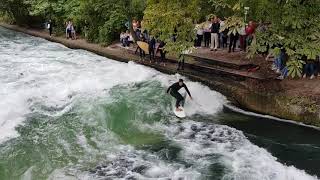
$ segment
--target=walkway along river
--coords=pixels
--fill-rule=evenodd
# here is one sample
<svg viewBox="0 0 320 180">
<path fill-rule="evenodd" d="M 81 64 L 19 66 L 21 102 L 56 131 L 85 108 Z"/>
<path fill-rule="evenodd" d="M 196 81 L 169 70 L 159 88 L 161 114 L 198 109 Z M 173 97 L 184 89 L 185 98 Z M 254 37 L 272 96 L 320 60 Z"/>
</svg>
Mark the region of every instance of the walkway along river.
<svg viewBox="0 0 320 180">
<path fill-rule="evenodd" d="M 320 131 L 247 116 L 223 110 L 223 105 L 228 103 L 224 96 L 197 82 L 187 81 L 188 86 L 195 99 L 186 104 L 188 118 L 180 121 L 171 113 L 172 100 L 165 92 L 168 85 L 177 80 L 180 75 L 166 75 L 152 69 L 133 63 L 121 63 L 81 50 L 71 50 L 61 45 L 0 28 L 0 99 L 0 179 L 97 179 L 101 178 L 120 179 L 228 179 L 259 180 L 264 179 L 281 180 L 290 179 L 303 180 L 316 179 L 320 174 Z"/>
</svg>

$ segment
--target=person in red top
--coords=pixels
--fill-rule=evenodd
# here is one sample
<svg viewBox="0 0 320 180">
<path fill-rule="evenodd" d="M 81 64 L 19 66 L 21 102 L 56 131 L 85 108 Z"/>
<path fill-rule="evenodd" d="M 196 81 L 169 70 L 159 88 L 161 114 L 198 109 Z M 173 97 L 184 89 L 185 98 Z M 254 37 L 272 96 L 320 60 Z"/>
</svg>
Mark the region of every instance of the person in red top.
<svg viewBox="0 0 320 180">
<path fill-rule="evenodd" d="M 254 34 L 255 30 L 255 26 L 253 22 L 254 21 L 250 21 L 247 27 L 246 28 L 246 33 L 247 35 L 251 35 Z"/>
<path fill-rule="evenodd" d="M 246 43 L 248 47 L 251 43 L 254 36 L 255 30 L 255 26 L 253 21 L 249 21 L 249 23 L 245 30 L 247 38 L 246 39 Z"/>
</svg>

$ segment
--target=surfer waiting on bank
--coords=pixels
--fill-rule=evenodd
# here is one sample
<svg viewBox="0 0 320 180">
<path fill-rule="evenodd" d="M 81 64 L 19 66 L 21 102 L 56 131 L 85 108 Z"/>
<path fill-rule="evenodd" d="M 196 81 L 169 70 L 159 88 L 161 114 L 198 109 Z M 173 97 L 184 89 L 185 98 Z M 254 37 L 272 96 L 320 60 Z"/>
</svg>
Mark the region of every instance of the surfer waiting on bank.
<svg viewBox="0 0 320 180">
<path fill-rule="evenodd" d="M 178 80 L 180 81 L 173 84 L 168 88 L 167 93 L 170 93 L 175 99 L 176 97 L 176 111 L 183 111 L 181 110 L 183 109 L 179 108 L 181 101 L 184 101 L 185 100 L 183 96 L 178 92 L 182 87 L 184 87 L 190 98 L 191 100 L 192 98 L 192 97 L 186 85 L 185 85 L 183 80 L 181 79 Z"/>
</svg>

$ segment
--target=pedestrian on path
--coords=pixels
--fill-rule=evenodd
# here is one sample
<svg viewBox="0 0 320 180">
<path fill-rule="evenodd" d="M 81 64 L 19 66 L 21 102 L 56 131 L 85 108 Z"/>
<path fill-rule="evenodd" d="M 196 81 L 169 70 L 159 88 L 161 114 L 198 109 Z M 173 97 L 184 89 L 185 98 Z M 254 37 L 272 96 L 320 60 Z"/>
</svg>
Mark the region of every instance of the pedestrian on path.
<svg viewBox="0 0 320 180">
<path fill-rule="evenodd" d="M 72 31 L 71 27 L 72 25 L 71 21 L 67 21 L 69 22 L 66 22 L 66 37 L 67 39 L 72 38 Z"/>
<path fill-rule="evenodd" d="M 155 58 L 155 51 L 156 41 L 154 37 L 152 36 L 150 40 L 149 41 L 149 45 L 148 49 L 149 47 L 149 52 L 150 62 L 151 64 L 152 60 L 156 59 Z"/>
<path fill-rule="evenodd" d="M 71 24 L 71 28 L 70 26 L 71 30 L 71 38 L 72 40 L 76 40 L 77 38 L 75 29 L 72 23 Z"/>
<path fill-rule="evenodd" d="M 53 28 L 53 24 L 51 20 L 50 19 L 47 25 L 47 28 L 49 31 L 50 38 L 52 36 Z"/>
</svg>

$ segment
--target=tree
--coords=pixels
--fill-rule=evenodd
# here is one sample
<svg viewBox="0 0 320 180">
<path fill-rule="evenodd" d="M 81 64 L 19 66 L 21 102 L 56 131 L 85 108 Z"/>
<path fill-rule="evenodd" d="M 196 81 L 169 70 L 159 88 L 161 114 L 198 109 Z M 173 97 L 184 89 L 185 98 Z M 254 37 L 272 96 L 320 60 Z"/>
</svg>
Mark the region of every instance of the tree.
<svg viewBox="0 0 320 180">
<path fill-rule="evenodd" d="M 266 51 L 268 48 L 276 54 L 280 51 L 280 47 L 283 47 L 290 58 L 289 62 L 288 61 L 289 72 L 292 77 L 301 76 L 302 59 L 305 57 L 310 60 L 316 59 L 316 55 L 320 55 L 320 0 L 240 0 L 236 1 L 232 0 L 219 0 L 221 6 L 229 8 L 236 7 L 240 8 L 234 8 L 234 14 L 240 17 L 243 13 L 244 6 L 250 7 L 249 18 L 263 24 L 268 24 L 263 28 L 258 28 L 256 34 L 256 38 L 249 49 L 251 55 Z M 218 6 L 220 5 L 215 3 L 214 5 Z M 290 62 L 291 61 L 297 61 L 295 62 Z"/>
<path fill-rule="evenodd" d="M 88 39 L 92 41 L 101 43 L 105 43 L 109 44 L 114 40 L 119 37 L 120 32 L 126 30 L 127 27 L 125 25 L 128 21 L 130 30 L 133 32 L 132 23 L 132 18 L 142 18 L 145 7 L 145 0 L 107 0 L 109 1 L 101 0 L 82 0 L 80 7 L 80 15 L 76 16 L 76 20 L 77 24 L 85 25 L 88 31 Z"/>
<path fill-rule="evenodd" d="M 156 36 L 160 39 L 166 42 L 166 51 L 173 54 L 180 54 L 185 50 L 193 47 L 194 38 L 195 34 L 195 27 L 193 22 L 199 17 L 198 0 L 174 0 L 176 1 L 168 0 L 148 0 L 143 22 L 143 26 L 150 31 L 150 33 Z"/>
<path fill-rule="evenodd" d="M 4 13 L 8 15 L 13 19 L 14 19 L 16 23 L 21 25 L 30 24 L 32 23 L 32 18 L 29 14 L 28 12 L 29 8 L 25 3 L 24 5 L 24 0 L 1 0 L 0 3 L 0 11 L 1 11 L 3 15 Z"/>
<path fill-rule="evenodd" d="M 36 24 L 40 25 L 45 21 L 51 19 L 55 22 L 56 27 L 60 32 L 64 32 L 65 25 L 64 23 L 69 20 L 72 20 L 78 33 L 85 32 L 87 39 L 93 42 L 108 44 L 113 42 L 117 38 L 119 37 L 120 32 L 126 30 L 125 24 L 129 21 L 131 26 L 130 28 L 133 32 L 131 22 L 134 17 L 142 18 L 145 7 L 146 0 L 107 0 L 109 1 L 101 0 L 2 0 L 0 3 L 0 11 L 8 13 L 19 24 L 24 24 L 29 25 Z"/>
</svg>

